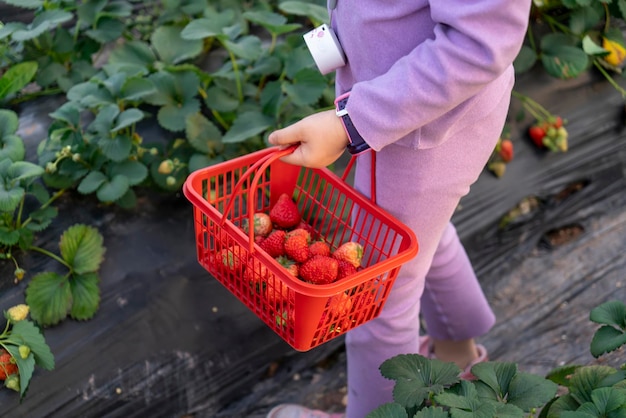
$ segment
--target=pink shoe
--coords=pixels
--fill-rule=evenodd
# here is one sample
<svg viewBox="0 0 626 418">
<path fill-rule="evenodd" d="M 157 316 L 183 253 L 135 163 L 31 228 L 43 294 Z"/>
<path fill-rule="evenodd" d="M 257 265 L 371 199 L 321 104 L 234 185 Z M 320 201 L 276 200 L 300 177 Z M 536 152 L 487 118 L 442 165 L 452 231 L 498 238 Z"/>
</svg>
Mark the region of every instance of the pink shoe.
<svg viewBox="0 0 626 418">
<path fill-rule="evenodd" d="M 334 413 L 330 414 L 317 410 L 312 410 L 296 404 L 282 404 L 273 408 L 268 414 L 266 418 L 344 418 L 346 414 L 340 413 Z"/>
<path fill-rule="evenodd" d="M 470 371 L 472 367 L 476 364 L 488 361 L 488 354 L 486 349 L 483 345 L 477 344 L 476 346 L 478 353 L 478 357 L 471 362 L 460 374 L 459 377 L 464 380 L 475 380 L 476 378 Z M 425 357 L 432 359 L 436 358 L 432 349 L 430 338 L 427 336 L 422 336 L 420 343 L 419 354 Z"/>
</svg>

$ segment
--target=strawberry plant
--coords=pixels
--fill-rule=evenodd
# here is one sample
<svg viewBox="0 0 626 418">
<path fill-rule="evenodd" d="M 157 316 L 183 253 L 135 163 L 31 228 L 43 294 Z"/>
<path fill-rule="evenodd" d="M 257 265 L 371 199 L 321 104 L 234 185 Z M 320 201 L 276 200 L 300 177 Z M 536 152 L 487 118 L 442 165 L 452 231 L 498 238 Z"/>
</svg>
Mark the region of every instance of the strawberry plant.
<svg viewBox="0 0 626 418">
<path fill-rule="evenodd" d="M 521 372 L 515 363 L 499 362 L 488 362 L 476 364 L 471 370 L 476 379 L 469 381 L 459 379 L 460 368 L 454 364 L 426 358 L 418 354 L 402 354 L 386 360 L 379 368 L 383 377 L 396 381 L 393 392 L 394 402 L 383 405 L 370 412 L 366 418 L 425 418 L 466 417 L 490 418 L 498 416 L 515 417 L 564 418 L 623 417 L 626 410 L 626 363 L 619 369 L 601 365 L 568 365 L 551 370 L 546 377 Z M 595 358 L 606 352 L 613 351 L 626 344 L 626 305 L 620 301 L 609 301 L 593 309 L 590 315 L 590 321 L 603 325 L 596 332 L 591 343 L 591 351 Z M 559 385 L 565 393 L 556 395 Z"/>
<path fill-rule="evenodd" d="M 27 319 L 29 312 L 29 306 L 22 304 L 12 307 L 3 313 L 7 322 L 0 336 L 0 380 L 4 380 L 4 386 L 19 393 L 21 397 L 25 396 L 36 365 L 50 371 L 55 368 L 54 357 L 41 332 L 31 321 Z"/>
<path fill-rule="evenodd" d="M 97 274 L 104 252 L 101 235 L 93 228 L 82 225 L 76 225 L 66 230 L 61 237 L 59 256 L 35 244 L 35 234 L 44 230 L 50 225 L 59 212 L 52 204 L 65 193 L 64 188 L 51 195 L 41 182 L 45 170 L 38 165 L 24 160 L 25 148 L 21 138 L 15 134 L 18 126 L 18 117 L 13 111 L 0 109 L 0 143 L 4 144 L 0 156 L 0 251 L 0 259 L 9 260 L 15 264 L 14 278 L 16 282 L 22 280 L 26 272 L 17 262 L 16 253 L 22 252 L 38 252 L 58 261 L 69 269 L 68 275 L 62 276 L 53 272 L 45 272 L 34 275 L 27 286 L 27 301 L 30 307 L 33 320 L 43 325 L 54 325 L 69 315 L 75 319 L 90 319 L 99 307 L 99 279 Z M 64 157 L 64 151 L 60 151 L 59 158 Z"/>
</svg>

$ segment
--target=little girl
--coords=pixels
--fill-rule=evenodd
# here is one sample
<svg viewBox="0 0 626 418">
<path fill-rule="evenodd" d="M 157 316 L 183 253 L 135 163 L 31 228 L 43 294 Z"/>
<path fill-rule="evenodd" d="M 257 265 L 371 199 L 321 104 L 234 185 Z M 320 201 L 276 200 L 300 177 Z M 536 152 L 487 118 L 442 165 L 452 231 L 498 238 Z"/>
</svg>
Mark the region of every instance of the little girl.
<svg viewBox="0 0 626 418">
<path fill-rule="evenodd" d="M 531 0 L 330 0 L 331 25 L 345 53 L 347 64 L 335 70 L 339 112 L 325 110 L 269 135 L 269 144 L 284 146 L 299 144 L 292 154 L 283 157 L 284 162 L 309 167 L 325 167 L 337 160 L 346 149 L 358 155 L 354 187 L 366 195 L 370 193 L 370 170 L 375 170 L 377 204 L 411 228 L 419 240 L 419 255 L 403 266 L 379 317 L 347 333 L 348 400 L 346 418 L 363 418 L 376 407 L 392 400 L 393 382 L 382 377 L 378 368 L 384 361 L 398 354 L 417 353 L 456 363 L 464 371 L 461 377 L 471 379 L 470 366 L 487 359 L 487 351 L 474 340 L 489 331 L 495 320 L 456 231 L 450 221 L 459 202 L 478 178 L 489 158 L 501 133 L 509 108 L 510 95 L 514 82 L 513 61 L 521 48 L 528 24 Z M 268 418 L 324 418 L 336 416 L 294 405 L 279 405 L 269 413 Z M 420 312 L 425 320 L 428 336 L 419 336 Z M 377 154 L 372 167 L 371 151 Z"/>
</svg>

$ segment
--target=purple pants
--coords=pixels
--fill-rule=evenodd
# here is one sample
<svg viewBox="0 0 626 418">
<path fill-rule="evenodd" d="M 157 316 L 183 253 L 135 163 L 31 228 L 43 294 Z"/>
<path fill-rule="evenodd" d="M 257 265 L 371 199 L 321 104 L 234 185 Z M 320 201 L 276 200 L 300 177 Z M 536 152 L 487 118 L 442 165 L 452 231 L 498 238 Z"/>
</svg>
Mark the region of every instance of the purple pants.
<svg viewBox="0 0 626 418">
<path fill-rule="evenodd" d="M 418 255 L 402 267 L 383 310 L 379 317 L 349 332 L 346 337 L 348 380 L 348 399 L 347 418 L 363 418 L 376 407 L 392 400 L 393 381 L 383 378 L 378 369 L 382 362 L 398 354 L 417 353 L 419 346 L 420 312 L 423 316 L 429 335 L 437 339 L 460 340 L 477 337 L 486 333 L 495 324 L 495 317 L 482 291 L 467 255 L 450 220 L 462 196 L 466 195 L 484 168 L 500 135 L 508 110 L 510 96 L 505 96 L 495 112 L 471 126 L 452 133 L 447 141 L 437 147 L 417 150 L 395 145 L 387 146 L 376 154 L 376 200 L 378 204 L 415 231 L 419 245 Z M 355 187 L 366 195 L 370 194 L 370 180 L 371 156 L 367 152 L 357 159 Z"/>
</svg>

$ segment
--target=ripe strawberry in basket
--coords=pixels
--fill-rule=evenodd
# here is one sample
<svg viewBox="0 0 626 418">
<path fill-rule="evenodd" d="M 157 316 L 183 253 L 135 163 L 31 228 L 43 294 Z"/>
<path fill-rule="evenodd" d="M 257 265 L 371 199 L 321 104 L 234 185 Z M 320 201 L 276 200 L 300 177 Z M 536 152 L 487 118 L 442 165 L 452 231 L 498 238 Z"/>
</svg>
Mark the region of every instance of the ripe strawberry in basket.
<svg viewBox="0 0 626 418">
<path fill-rule="evenodd" d="M 262 249 L 267 252 L 270 256 L 274 258 L 285 255 L 285 250 L 284 246 L 286 234 L 285 230 L 274 230 L 270 235 L 259 244 Z"/>
<path fill-rule="evenodd" d="M 333 252 L 333 257 L 339 260 L 344 260 L 350 263 L 355 267 L 358 268 L 361 264 L 363 256 L 363 246 L 359 243 L 352 241 L 343 244 L 339 247 Z"/>
<path fill-rule="evenodd" d="M 328 284 L 336 281 L 338 270 L 338 261 L 332 257 L 317 255 L 312 257 L 299 266 L 299 275 L 302 280 L 315 284 Z"/>
<path fill-rule="evenodd" d="M 286 256 L 295 261 L 301 263 L 307 260 L 310 256 L 309 244 L 310 238 L 310 234 L 305 229 L 297 229 L 287 232 L 284 243 L 284 248 Z"/>
<path fill-rule="evenodd" d="M 285 193 L 282 193 L 279 197 L 275 204 L 270 210 L 269 216 L 275 226 L 282 229 L 291 229 L 298 225 L 302 219 L 298 207 L 291 197 Z"/>
<path fill-rule="evenodd" d="M 240 271 L 242 265 L 245 261 L 246 255 L 246 250 L 242 247 L 238 245 L 234 245 L 227 248 L 221 250 L 218 254 L 217 261 L 222 263 L 228 271 L 232 272 L 236 272 Z"/>
<path fill-rule="evenodd" d="M 342 293 L 331 298 L 328 304 L 328 311 L 331 316 L 335 317 L 343 317 L 350 314 L 353 305 L 352 298 L 346 293 L 342 292 Z"/>
<path fill-rule="evenodd" d="M 356 267 L 350 262 L 345 260 L 338 260 L 338 280 L 349 276 L 356 273 L 358 271 Z"/>
<path fill-rule="evenodd" d="M 312 257 L 314 255 L 319 255 L 330 256 L 331 254 L 330 246 L 325 242 L 323 241 L 313 241 L 309 246 L 309 251 Z"/>
<path fill-rule="evenodd" d="M 268 277 L 268 268 L 260 261 L 256 259 L 251 259 L 252 264 L 246 267 L 244 271 L 243 276 L 244 280 L 248 282 L 252 290 L 257 293 L 261 293 L 265 290 L 267 277 Z"/>
<path fill-rule="evenodd" d="M 273 229 L 273 225 L 269 215 L 262 212 L 258 212 L 253 214 L 253 226 L 255 238 L 260 236 L 261 237 L 267 237 Z M 249 232 L 249 219 L 245 218 L 242 225 L 243 230 L 247 233 Z"/>
</svg>

